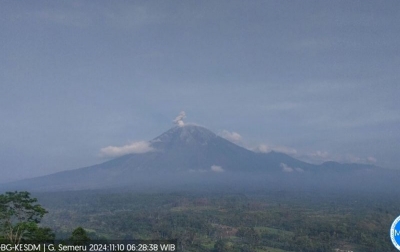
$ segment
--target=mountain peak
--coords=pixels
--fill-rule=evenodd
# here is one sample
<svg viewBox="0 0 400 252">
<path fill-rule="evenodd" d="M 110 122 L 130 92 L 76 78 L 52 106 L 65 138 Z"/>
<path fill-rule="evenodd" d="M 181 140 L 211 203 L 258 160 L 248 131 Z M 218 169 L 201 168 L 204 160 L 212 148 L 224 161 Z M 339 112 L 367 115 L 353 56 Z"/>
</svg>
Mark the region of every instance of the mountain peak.
<svg viewBox="0 0 400 252">
<path fill-rule="evenodd" d="M 204 175 L 206 179 L 210 178 L 214 179 L 214 173 L 232 175 L 232 172 L 239 172 L 240 179 L 247 176 L 243 173 L 253 174 L 251 178 L 260 177 L 264 184 L 266 177 L 272 182 L 271 176 L 278 178 L 297 178 L 311 174 L 316 174 L 325 180 L 324 172 L 330 176 L 336 172 L 340 178 L 339 183 L 343 180 L 341 175 L 345 170 L 347 178 L 351 172 L 356 171 L 359 176 L 361 170 L 372 170 L 370 166 L 359 164 L 341 164 L 332 162 L 319 165 L 308 164 L 282 153 L 275 152 L 267 153 L 256 153 L 232 143 L 203 127 L 191 124 L 176 123 L 177 125 L 150 141 L 151 146 L 155 151 L 143 153 L 125 155 L 101 164 L 70 171 L 65 171 L 19 183 L 24 187 L 39 187 L 56 188 L 64 190 L 78 187 L 82 188 L 116 186 L 137 184 L 141 184 L 145 180 L 154 183 L 162 184 L 166 181 L 185 181 L 192 174 L 197 177 Z M 174 178 L 165 180 L 165 174 L 171 174 Z M 218 183 L 225 181 L 226 175 L 216 176 L 222 179 Z M 176 179 L 177 174 L 182 177 Z M 354 176 L 354 181 L 359 178 Z M 204 180 L 207 184 L 210 180 Z M 176 120 L 181 121 L 181 117 Z"/>
<path fill-rule="evenodd" d="M 191 124 L 187 124 L 183 126 L 176 126 L 157 137 L 151 141 L 152 145 L 156 147 L 160 147 L 165 144 L 169 145 L 173 144 L 196 145 L 200 144 L 201 145 L 205 145 L 213 139 L 214 139 L 218 136 L 209 130 L 203 127 Z"/>
</svg>

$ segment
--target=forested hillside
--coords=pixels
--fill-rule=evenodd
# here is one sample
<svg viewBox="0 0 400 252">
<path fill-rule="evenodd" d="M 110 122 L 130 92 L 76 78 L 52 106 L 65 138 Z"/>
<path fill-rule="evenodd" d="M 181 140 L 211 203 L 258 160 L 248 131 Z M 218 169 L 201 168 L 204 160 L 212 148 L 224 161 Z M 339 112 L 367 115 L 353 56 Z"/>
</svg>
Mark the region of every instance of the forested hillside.
<svg viewBox="0 0 400 252">
<path fill-rule="evenodd" d="M 343 195 L 338 193 L 294 192 L 281 191 L 243 194 L 237 193 L 226 194 L 196 193 L 147 193 L 113 192 L 81 191 L 82 192 L 49 193 L 37 195 L 43 205 L 49 212 L 43 220 L 43 224 L 52 228 L 59 239 L 67 237 L 76 226 L 83 226 L 88 232 L 92 239 L 120 239 L 178 239 L 180 251 L 332 251 L 336 249 L 359 251 L 395 251 L 388 234 L 391 223 L 397 216 L 400 204 L 391 197 L 383 194 L 368 195 L 360 194 Z"/>
</svg>

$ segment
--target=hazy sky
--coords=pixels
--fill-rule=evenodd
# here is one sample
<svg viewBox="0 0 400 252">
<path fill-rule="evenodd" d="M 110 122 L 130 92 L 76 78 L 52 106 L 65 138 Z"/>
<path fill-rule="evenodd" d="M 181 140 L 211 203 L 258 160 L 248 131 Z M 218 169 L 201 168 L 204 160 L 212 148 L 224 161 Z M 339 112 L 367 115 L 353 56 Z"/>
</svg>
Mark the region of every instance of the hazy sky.
<svg viewBox="0 0 400 252">
<path fill-rule="evenodd" d="M 400 1 L 231 1 L 147 1 L 1 1 L 0 6 L 0 160 L 1 168 L 0 181 L 34 176 L 96 164 L 106 160 L 99 150 L 108 146 L 122 146 L 138 141 L 150 140 L 173 126 L 173 121 L 180 111 L 186 111 L 186 122 L 197 123 L 246 147 L 267 151 L 273 149 L 283 151 L 303 160 L 318 163 L 328 160 L 369 163 L 398 170 L 400 161 Z"/>
</svg>

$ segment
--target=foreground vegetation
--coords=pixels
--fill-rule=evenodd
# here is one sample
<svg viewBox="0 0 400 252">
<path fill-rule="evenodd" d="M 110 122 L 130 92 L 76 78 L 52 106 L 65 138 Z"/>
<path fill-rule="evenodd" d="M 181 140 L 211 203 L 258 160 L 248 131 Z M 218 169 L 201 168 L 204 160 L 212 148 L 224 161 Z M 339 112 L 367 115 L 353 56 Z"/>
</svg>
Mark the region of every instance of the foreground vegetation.
<svg viewBox="0 0 400 252">
<path fill-rule="evenodd" d="M 39 226 L 42 218 L 47 212 L 41 205 L 37 203 L 37 198 L 32 198 L 29 192 L 26 191 L 16 192 L 7 192 L 0 195 L 0 244 L 7 244 L 11 245 L 28 244 L 55 243 L 55 234 L 50 228 Z M 89 242 L 90 238 L 88 237 L 86 232 L 82 227 L 78 227 L 73 231 L 71 236 L 66 240 L 58 242 L 73 244 L 74 245 Z M 11 247 L 6 249 L 2 248 L 1 251 L 5 250 L 10 251 Z M 35 249 L 35 247 L 30 247 L 30 249 Z"/>
<path fill-rule="evenodd" d="M 400 205 L 394 198 L 385 195 L 300 192 L 287 192 L 283 191 L 248 193 L 161 193 L 101 192 L 88 191 L 84 192 L 47 193 L 38 195 L 41 203 L 49 212 L 42 223 L 52 228 L 58 239 L 65 239 L 77 225 L 84 227 L 92 239 L 101 239 L 106 240 L 117 239 L 121 240 L 138 239 L 178 239 L 180 251 L 269 251 L 273 252 L 292 251 L 332 251 L 336 249 L 356 251 L 396 251 L 392 245 L 388 234 L 391 223 L 399 215 Z"/>
</svg>

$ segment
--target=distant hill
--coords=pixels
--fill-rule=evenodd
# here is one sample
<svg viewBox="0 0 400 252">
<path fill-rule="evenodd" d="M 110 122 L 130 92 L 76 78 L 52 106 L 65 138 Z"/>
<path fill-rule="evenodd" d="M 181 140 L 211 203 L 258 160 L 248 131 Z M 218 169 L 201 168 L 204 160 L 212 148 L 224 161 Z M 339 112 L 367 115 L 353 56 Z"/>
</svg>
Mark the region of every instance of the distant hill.
<svg viewBox="0 0 400 252">
<path fill-rule="evenodd" d="M 237 145 L 215 134 L 206 128 L 194 125 L 187 125 L 183 126 L 176 126 L 150 141 L 150 145 L 153 150 L 146 153 L 125 155 L 100 164 L 82 168 L 60 172 L 49 175 L 15 182 L 3 185 L 4 188 L 35 190 L 73 190 L 97 188 L 124 187 L 149 188 L 158 187 L 165 185 L 198 185 L 225 184 L 234 183 L 238 186 L 263 184 L 283 186 L 278 183 L 284 183 L 301 186 L 305 183 L 315 184 L 317 181 L 328 184 L 344 184 L 348 183 L 359 184 L 361 178 L 368 181 L 376 177 L 376 174 L 382 174 L 381 169 L 374 166 L 362 164 L 342 164 L 335 162 L 327 162 L 320 165 L 309 164 L 282 153 L 275 152 L 263 153 L 254 152 Z"/>
</svg>

